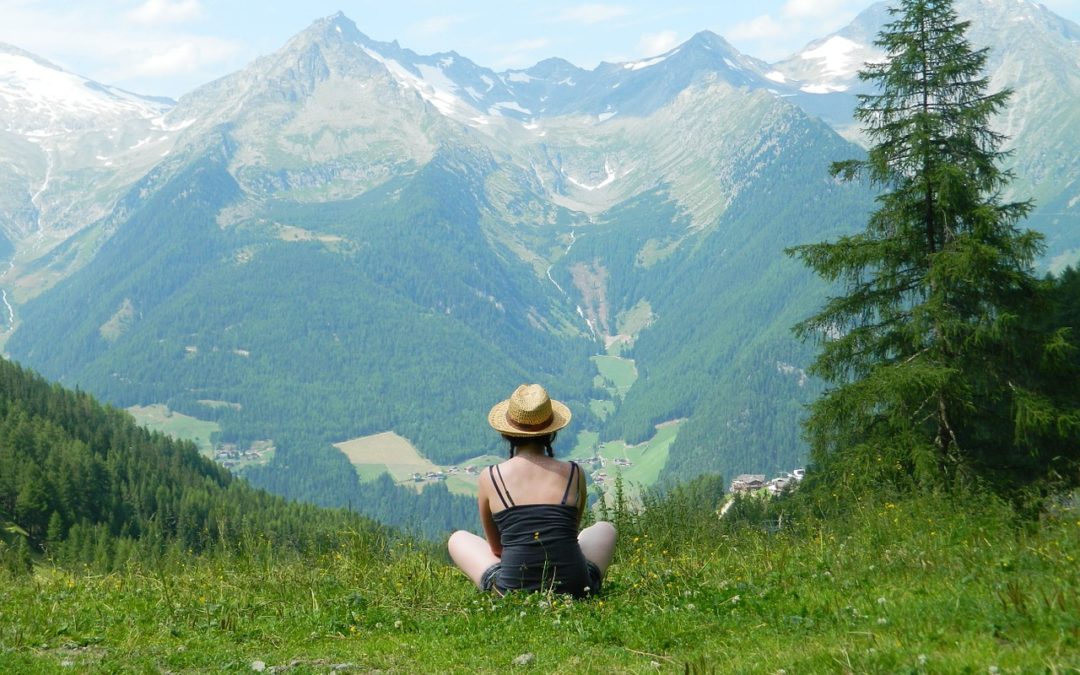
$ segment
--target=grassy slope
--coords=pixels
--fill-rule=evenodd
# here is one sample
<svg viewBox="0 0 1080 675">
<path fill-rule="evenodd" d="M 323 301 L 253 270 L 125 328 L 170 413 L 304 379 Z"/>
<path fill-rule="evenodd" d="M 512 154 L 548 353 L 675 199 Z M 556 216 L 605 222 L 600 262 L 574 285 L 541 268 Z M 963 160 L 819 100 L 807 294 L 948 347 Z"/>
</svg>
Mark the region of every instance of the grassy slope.
<svg viewBox="0 0 1080 675">
<path fill-rule="evenodd" d="M 209 456 L 213 455 L 214 446 L 211 440 L 213 434 L 220 431 L 220 425 L 214 422 L 202 420 L 170 410 L 167 406 L 159 405 L 135 406 L 127 408 L 138 424 L 154 431 L 158 431 L 177 439 L 189 440 L 195 443 L 203 455 Z"/>
<path fill-rule="evenodd" d="M 4 579 L 0 605 L 0 672 L 64 671 L 62 664 L 100 671 L 250 671 L 252 662 L 294 666 L 288 672 L 327 672 L 340 664 L 392 672 L 500 672 L 522 654 L 534 654 L 530 670 L 541 672 L 653 672 L 658 669 L 697 672 L 1063 672 L 1080 667 L 1080 515 L 1074 509 L 1025 527 L 1016 527 L 1006 509 L 988 505 L 962 508 L 932 500 L 864 505 L 847 522 L 776 534 L 720 527 L 714 518 L 670 504 L 636 521 L 622 518 L 623 538 L 601 599 L 574 603 L 541 595 L 494 598 L 478 593 L 436 553 L 403 544 L 377 555 L 367 543 L 345 537 L 340 547 L 315 559 L 295 559 L 267 549 L 244 558 L 179 561 L 168 573 L 134 568 L 106 575 L 39 567 L 33 578 Z"/>
</svg>

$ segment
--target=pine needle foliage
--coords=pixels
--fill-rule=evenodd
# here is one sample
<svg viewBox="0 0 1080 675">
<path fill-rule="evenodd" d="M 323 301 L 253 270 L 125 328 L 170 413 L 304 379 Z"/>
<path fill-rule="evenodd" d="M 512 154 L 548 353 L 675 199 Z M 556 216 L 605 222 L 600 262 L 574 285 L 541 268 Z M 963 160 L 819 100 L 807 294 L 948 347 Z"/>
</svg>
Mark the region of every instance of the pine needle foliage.
<svg viewBox="0 0 1080 675">
<path fill-rule="evenodd" d="M 1032 264 L 1042 250 L 1042 235 L 1019 226 L 1032 207 L 1031 201 L 1004 201 L 1003 194 L 1014 175 L 1000 166 L 1009 154 L 1001 149 L 1006 139 L 991 127 L 992 118 L 1005 107 L 1011 91 L 990 92 L 983 70 L 988 50 L 972 48 L 965 36 L 969 23 L 958 19 L 950 0 L 901 0 L 876 42 L 887 58 L 865 66 L 859 77 L 877 86 L 877 93 L 860 96 L 855 113 L 871 145 L 865 158 L 833 163 L 832 175 L 844 181 L 865 180 L 882 191 L 864 231 L 829 242 L 798 246 L 787 250 L 827 280 L 841 284 L 845 294 L 830 299 L 821 310 L 795 327 L 796 335 L 822 343 L 812 371 L 833 385 L 812 407 L 805 427 L 815 462 L 840 483 L 880 483 L 882 479 L 924 487 L 936 487 L 988 476 L 998 485 L 1015 486 L 1047 467 L 1035 458 L 1077 441 L 1077 410 L 1062 407 L 1039 392 L 1047 373 L 1048 345 L 1062 345 L 1061 334 L 1036 330 L 1029 324 L 1044 298 Z"/>
</svg>

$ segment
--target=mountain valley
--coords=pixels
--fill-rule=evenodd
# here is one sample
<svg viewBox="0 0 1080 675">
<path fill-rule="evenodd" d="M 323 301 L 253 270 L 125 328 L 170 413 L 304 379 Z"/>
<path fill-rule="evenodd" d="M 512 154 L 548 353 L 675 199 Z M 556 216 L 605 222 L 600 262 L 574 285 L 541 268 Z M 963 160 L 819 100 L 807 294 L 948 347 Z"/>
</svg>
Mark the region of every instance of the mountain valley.
<svg viewBox="0 0 1080 675">
<path fill-rule="evenodd" d="M 558 58 L 499 74 L 453 52 L 426 56 L 367 37 L 343 14 L 317 21 L 276 52 L 174 101 L 147 99 L 78 78 L 17 49 L 0 49 L 0 159 L 0 228 L 7 271 L 0 279 L 9 311 L 3 347 L 12 358 L 67 386 L 78 386 L 120 407 L 159 405 L 218 425 L 217 444 L 272 444 L 272 459 L 243 471 L 254 484 L 324 505 L 368 505 L 378 499 L 428 499 L 445 510 L 445 485 L 407 493 L 391 479 L 360 476 L 335 444 L 391 431 L 409 441 L 427 461 L 444 466 L 505 452 L 483 420 L 487 409 L 521 382 L 538 381 L 573 408 L 575 420 L 558 449 L 588 457 L 609 443 L 641 444 L 657 436 L 657 426 L 678 420 L 656 480 L 688 478 L 703 473 L 780 472 L 806 461 L 797 420 L 821 386 L 804 375 L 814 351 L 789 330 L 830 292 L 783 249 L 858 229 L 874 204 L 871 191 L 830 179 L 828 164 L 862 153 L 851 120 L 858 64 L 876 54 L 869 44 L 886 15 L 876 4 L 848 28 L 775 65 L 741 54 L 716 34 L 704 32 L 663 55 L 584 70 Z M 1080 28 L 1033 4 L 999 1 L 957 3 L 973 20 L 972 37 L 991 46 L 991 83 L 1016 90 L 1002 130 L 1012 137 L 1016 192 L 1038 200 L 1030 225 L 1047 233 L 1046 267 L 1056 270 L 1080 258 L 1080 107 Z M 597 356 L 631 362 L 637 377 L 620 387 L 597 370 Z"/>
</svg>

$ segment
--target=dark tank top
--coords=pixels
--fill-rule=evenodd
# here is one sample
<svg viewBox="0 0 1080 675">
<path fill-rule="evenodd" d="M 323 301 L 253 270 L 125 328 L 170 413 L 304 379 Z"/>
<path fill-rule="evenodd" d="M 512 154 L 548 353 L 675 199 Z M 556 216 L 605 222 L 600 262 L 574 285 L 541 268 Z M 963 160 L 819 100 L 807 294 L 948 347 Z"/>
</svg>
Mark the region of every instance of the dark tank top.
<svg viewBox="0 0 1080 675">
<path fill-rule="evenodd" d="M 521 589 L 530 591 L 547 590 L 581 597 L 600 590 L 591 587 L 589 567 L 578 543 L 578 507 L 566 503 L 578 466 L 571 461 L 571 472 L 561 503 L 516 505 L 503 482 L 501 490 L 495 476 L 499 467 L 489 467 L 489 472 L 497 493 L 506 508 L 492 515 L 500 534 L 502 548 L 501 564 L 495 579 L 495 586 L 500 591 Z"/>
</svg>

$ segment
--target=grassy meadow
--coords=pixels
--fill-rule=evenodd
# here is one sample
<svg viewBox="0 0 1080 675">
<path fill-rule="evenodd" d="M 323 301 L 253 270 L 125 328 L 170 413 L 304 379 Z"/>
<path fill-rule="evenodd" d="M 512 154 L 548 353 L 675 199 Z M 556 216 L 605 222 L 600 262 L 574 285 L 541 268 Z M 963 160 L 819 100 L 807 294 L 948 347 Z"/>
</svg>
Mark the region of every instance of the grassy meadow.
<svg viewBox="0 0 1080 675">
<path fill-rule="evenodd" d="M 580 432 L 576 445 L 570 455 L 570 459 L 585 463 L 586 468 L 595 483 L 610 487 L 617 477 L 621 477 L 628 494 L 636 495 L 655 484 L 668 458 L 669 449 L 677 434 L 681 419 L 657 425 L 654 436 L 647 441 L 631 446 L 622 441 L 599 442 L 599 435 L 594 432 Z M 602 465 L 591 464 L 586 461 L 597 456 L 601 457 Z"/>
<path fill-rule="evenodd" d="M 461 462 L 455 471 L 453 467 L 437 465 L 421 455 L 417 449 L 406 439 L 392 432 L 385 432 L 349 440 L 335 445 L 349 459 L 361 480 L 374 480 L 384 473 L 389 473 L 396 482 L 420 491 L 428 481 L 413 481 L 413 474 L 425 475 L 440 472 L 444 474 L 448 489 L 454 494 L 477 495 L 478 469 L 505 458 L 488 455 L 477 456 Z M 477 469 L 474 473 L 466 472 L 470 468 Z"/>
<path fill-rule="evenodd" d="M 308 558 L 273 549 L 258 541 L 244 542 L 240 553 L 203 557 L 168 556 L 156 568 L 132 566 L 110 572 L 36 565 L 31 576 L 0 575 L 0 672 L 250 672 L 254 669 L 295 673 L 353 672 L 810 673 L 1067 673 L 1080 667 L 1080 512 L 1065 506 L 1035 522 L 1018 520 L 1007 506 L 990 499 L 962 504 L 935 497 L 861 504 L 841 520 L 798 524 L 771 533 L 752 521 L 718 520 L 712 510 L 676 496 L 638 513 L 615 512 L 622 536 L 601 597 L 583 602 L 542 594 L 496 597 L 480 593 L 446 561 L 441 547 L 343 534 L 336 545 Z"/>
<path fill-rule="evenodd" d="M 220 425 L 215 422 L 205 421 L 171 410 L 166 405 L 157 404 L 145 406 L 133 406 L 126 409 L 133 416 L 138 424 L 153 431 L 157 431 L 178 439 L 190 440 L 196 444 L 201 454 L 208 456 L 213 456 L 214 446 L 211 440 L 211 435 L 220 431 Z"/>
<path fill-rule="evenodd" d="M 595 378 L 596 385 L 607 390 L 613 399 L 622 399 L 637 380 L 638 374 L 634 361 L 620 357 L 607 355 L 598 355 L 591 358 L 597 368 L 598 374 Z"/>
</svg>

